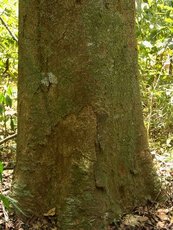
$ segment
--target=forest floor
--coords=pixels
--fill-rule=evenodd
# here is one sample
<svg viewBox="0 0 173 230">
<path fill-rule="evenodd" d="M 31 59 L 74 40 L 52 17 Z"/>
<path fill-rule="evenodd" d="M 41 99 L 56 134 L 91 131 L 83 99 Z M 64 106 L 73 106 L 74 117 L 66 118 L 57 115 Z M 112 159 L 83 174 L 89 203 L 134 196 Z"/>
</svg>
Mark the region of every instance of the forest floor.
<svg viewBox="0 0 173 230">
<path fill-rule="evenodd" d="M 151 153 L 154 158 L 155 167 L 156 167 L 159 178 L 162 183 L 162 191 L 158 191 L 158 194 L 155 200 L 149 200 L 146 206 L 136 207 L 128 213 L 124 213 L 118 221 L 111 223 L 107 230 L 114 230 L 118 229 L 123 230 L 143 230 L 158 229 L 162 230 L 173 229 L 173 155 L 168 151 L 153 150 Z M 27 223 L 23 223 L 20 219 L 16 217 L 13 211 L 9 211 L 5 210 L 4 206 L 1 201 L 0 208 L 0 230 L 41 230 L 56 230 L 56 217 L 52 215 L 48 215 L 41 219 L 30 219 Z M 0 158 L 4 164 L 4 168 L 2 182 L 0 186 L 0 190 L 4 196 L 10 193 L 12 179 L 13 175 L 13 171 L 15 166 L 15 150 L 16 146 L 14 141 L 10 141 L 10 145 L 6 145 L 0 146 Z"/>
</svg>

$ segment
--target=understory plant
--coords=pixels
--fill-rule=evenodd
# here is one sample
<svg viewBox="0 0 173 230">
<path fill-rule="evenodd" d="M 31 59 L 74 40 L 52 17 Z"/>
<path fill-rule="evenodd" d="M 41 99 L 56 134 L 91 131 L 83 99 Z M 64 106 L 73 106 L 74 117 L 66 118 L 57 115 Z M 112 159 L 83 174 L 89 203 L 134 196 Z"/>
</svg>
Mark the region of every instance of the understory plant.
<svg viewBox="0 0 173 230">
<path fill-rule="evenodd" d="M 0 201 L 2 204 L 3 209 L 4 207 L 4 213 L 12 208 L 16 210 L 18 212 L 23 213 L 21 214 L 25 215 L 18 205 L 18 201 L 15 199 L 7 195 L 4 195 L 2 191 L 3 185 L 3 164 L 0 160 Z"/>
<path fill-rule="evenodd" d="M 16 131 L 17 125 L 16 127 L 17 121 L 16 106 L 17 92 L 16 88 L 17 76 L 18 54 L 18 41 L 17 37 L 18 29 L 18 0 L 5 1 L 7 0 L 1 0 L 0 3 L 0 61 L 0 140 L 7 136 Z"/>
<path fill-rule="evenodd" d="M 136 0 L 137 12 L 136 20 L 137 24 L 137 30 L 139 57 L 140 80 L 141 84 L 142 101 L 145 123 L 148 135 L 151 145 L 155 147 L 158 146 L 162 148 L 168 148 L 171 152 L 173 148 L 173 2 L 168 0 Z"/>
</svg>

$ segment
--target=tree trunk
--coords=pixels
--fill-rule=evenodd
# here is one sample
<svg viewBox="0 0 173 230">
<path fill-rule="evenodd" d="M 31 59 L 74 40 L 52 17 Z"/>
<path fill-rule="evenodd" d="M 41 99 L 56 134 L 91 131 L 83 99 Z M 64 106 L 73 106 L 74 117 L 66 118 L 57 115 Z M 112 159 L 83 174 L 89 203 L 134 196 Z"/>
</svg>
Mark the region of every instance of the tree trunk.
<svg viewBox="0 0 173 230">
<path fill-rule="evenodd" d="M 143 124 L 137 76 L 138 74 L 134 19 L 135 1 L 129 0 L 57 0 L 20 0 L 19 53 L 19 92 L 18 111 L 19 115 L 18 134 L 17 161 L 14 183 L 14 193 L 24 211 L 32 215 L 41 215 L 52 208 L 56 208 L 59 229 L 67 230 L 74 229 L 104 229 L 108 223 L 128 208 L 143 202 L 154 194 L 154 181 L 151 158 L 149 152 Z"/>
</svg>

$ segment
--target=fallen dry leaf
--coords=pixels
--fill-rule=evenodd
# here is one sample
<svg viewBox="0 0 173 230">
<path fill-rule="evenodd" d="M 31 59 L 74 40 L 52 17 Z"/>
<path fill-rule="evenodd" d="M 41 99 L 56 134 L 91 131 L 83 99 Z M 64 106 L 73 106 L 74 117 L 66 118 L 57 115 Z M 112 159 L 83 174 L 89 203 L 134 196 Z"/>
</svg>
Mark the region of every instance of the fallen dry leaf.
<svg viewBox="0 0 173 230">
<path fill-rule="evenodd" d="M 55 216 L 56 212 L 56 208 L 54 208 L 50 209 L 46 214 L 45 212 L 44 216 Z"/>
<path fill-rule="evenodd" d="M 168 209 L 158 209 L 157 212 L 157 216 L 163 221 L 169 220 L 169 218 L 167 214 L 169 211 Z"/>
</svg>

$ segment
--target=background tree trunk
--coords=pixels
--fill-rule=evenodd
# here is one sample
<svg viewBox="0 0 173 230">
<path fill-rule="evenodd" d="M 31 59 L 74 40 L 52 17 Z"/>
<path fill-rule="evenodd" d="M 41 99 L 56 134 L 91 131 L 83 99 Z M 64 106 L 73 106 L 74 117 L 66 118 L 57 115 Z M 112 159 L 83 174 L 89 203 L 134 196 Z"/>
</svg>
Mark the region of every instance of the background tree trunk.
<svg viewBox="0 0 173 230">
<path fill-rule="evenodd" d="M 26 1 L 20 0 L 19 77 L 19 92 L 18 111 L 19 115 L 18 134 L 17 161 L 14 184 L 14 192 L 23 210 L 32 215 L 41 215 L 55 206 L 60 229 L 102 229 L 125 209 L 142 202 L 154 194 L 154 182 L 151 159 L 148 148 L 143 124 L 137 76 L 137 57 L 134 20 L 134 1 L 128 0 L 115 1 L 111 0 L 85 0 L 34 0 Z"/>
</svg>

